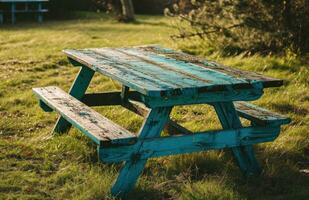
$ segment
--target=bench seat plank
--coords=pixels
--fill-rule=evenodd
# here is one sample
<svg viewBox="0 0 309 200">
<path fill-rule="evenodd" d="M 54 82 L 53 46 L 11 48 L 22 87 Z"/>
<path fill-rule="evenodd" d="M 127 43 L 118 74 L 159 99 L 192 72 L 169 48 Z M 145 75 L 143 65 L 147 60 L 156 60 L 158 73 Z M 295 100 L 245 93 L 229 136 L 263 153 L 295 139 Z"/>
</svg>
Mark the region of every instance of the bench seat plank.
<svg viewBox="0 0 309 200">
<path fill-rule="evenodd" d="M 88 67 L 102 74 L 112 78 L 137 91 L 148 96 L 154 96 L 159 97 L 163 95 L 166 97 L 171 96 L 189 94 L 193 95 L 205 92 L 230 91 L 237 89 L 247 89 L 279 86 L 282 85 L 282 80 L 265 77 L 259 74 L 252 72 L 248 72 L 226 67 L 215 63 L 206 61 L 194 56 L 166 49 L 156 46 L 149 46 L 145 47 L 121 48 L 100 48 L 76 50 L 64 50 L 64 52 L 72 61 Z"/>
<path fill-rule="evenodd" d="M 235 107 L 237 111 L 240 116 L 254 122 L 255 123 L 259 125 L 267 126 L 270 125 L 274 126 L 286 124 L 290 123 L 291 119 L 263 108 L 257 106 L 253 104 L 241 101 L 234 103 Z"/>
<path fill-rule="evenodd" d="M 103 146 L 113 144 L 131 144 L 135 142 L 136 136 L 125 129 L 109 120 L 68 94 L 63 91 L 57 87 L 49 86 L 51 87 L 37 88 L 33 89 L 34 93 L 47 105 L 57 112 L 76 127 L 79 129 L 98 144 Z"/>
</svg>

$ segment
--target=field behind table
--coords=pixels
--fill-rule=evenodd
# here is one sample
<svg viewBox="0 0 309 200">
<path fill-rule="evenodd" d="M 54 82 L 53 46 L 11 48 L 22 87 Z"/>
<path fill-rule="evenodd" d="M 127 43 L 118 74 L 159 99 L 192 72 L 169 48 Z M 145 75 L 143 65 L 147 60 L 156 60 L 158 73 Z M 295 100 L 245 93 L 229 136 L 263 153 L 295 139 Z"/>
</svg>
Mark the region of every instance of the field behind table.
<svg viewBox="0 0 309 200">
<path fill-rule="evenodd" d="M 114 46 L 131 46 L 157 43 L 167 47 L 178 48 L 168 37 L 175 31 L 168 18 L 154 16 L 138 16 L 138 23 L 120 24 L 100 14 L 90 16 L 86 15 L 81 19 L 46 22 L 42 24 L 27 24 L 0 27 L 0 199 L 109 199 L 109 190 L 120 166 L 98 163 L 95 146 L 84 136 L 74 128 L 67 134 L 52 137 L 50 132 L 57 117 L 55 113 L 45 113 L 39 108 L 38 103 L 31 90 L 34 87 L 54 85 L 68 90 L 79 69 L 71 66 L 60 50 L 68 48 L 80 48 Z M 136 188 L 130 196 L 131 199 L 305 199 L 309 197 L 309 116 L 309 64 L 305 62 L 306 58 L 299 58 L 292 56 L 279 57 L 275 56 L 237 56 L 224 58 L 214 54 L 208 58 L 230 66 L 254 71 L 286 80 L 285 85 L 280 88 L 267 89 L 263 98 L 255 103 L 291 117 L 293 123 L 283 127 L 282 133 L 275 142 L 258 145 L 256 149 L 258 158 L 263 168 L 262 176 L 245 179 L 241 174 L 228 151 L 215 151 L 155 159 L 150 160 Z M 203 105 L 177 107 L 173 110 L 172 118 L 186 127 L 194 131 L 220 128 L 218 121 L 211 107 Z M 137 132 L 143 119 L 117 106 L 113 107 L 96 108 L 96 110 L 133 132 Z M 108 91 L 121 89 L 119 84 L 105 77 L 96 75 L 90 86 L 89 91 Z"/>
</svg>

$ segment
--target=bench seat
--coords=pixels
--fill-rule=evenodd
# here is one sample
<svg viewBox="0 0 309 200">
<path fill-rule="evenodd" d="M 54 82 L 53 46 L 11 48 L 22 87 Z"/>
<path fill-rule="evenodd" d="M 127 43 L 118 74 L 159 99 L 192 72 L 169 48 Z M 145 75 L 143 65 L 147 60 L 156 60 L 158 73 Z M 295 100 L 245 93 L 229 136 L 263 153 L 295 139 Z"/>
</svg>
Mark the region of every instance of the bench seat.
<svg viewBox="0 0 309 200">
<path fill-rule="evenodd" d="M 290 123 L 290 118 L 288 118 L 279 114 L 257 106 L 253 104 L 241 101 L 234 103 L 236 109 L 240 117 L 242 117 L 249 120 L 255 124 L 257 125 L 266 126 L 279 126 L 281 125 Z"/>
<path fill-rule="evenodd" d="M 48 107 L 57 112 L 69 122 L 84 133 L 100 146 L 120 145 L 125 144 L 133 144 L 136 140 L 136 136 L 127 130 L 109 120 L 76 99 L 59 88 L 58 87 L 50 86 L 51 87 L 35 88 L 33 90 L 38 97 L 44 110 Z"/>
</svg>

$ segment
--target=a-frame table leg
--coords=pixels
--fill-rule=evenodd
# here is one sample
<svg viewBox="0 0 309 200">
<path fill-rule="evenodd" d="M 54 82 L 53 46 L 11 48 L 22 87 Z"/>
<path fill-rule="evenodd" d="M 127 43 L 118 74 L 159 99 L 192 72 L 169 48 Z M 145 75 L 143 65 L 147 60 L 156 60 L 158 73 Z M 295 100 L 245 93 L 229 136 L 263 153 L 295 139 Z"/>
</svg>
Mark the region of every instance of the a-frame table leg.
<svg viewBox="0 0 309 200">
<path fill-rule="evenodd" d="M 80 70 L 69 92 L 70 95 L 80 100 L 84 95 L 86 91 L 95 72 L 91 69 L 87 67 L 83 66 Z M 64 118 L 60 116 L 57 121 L 55 126 L 53 130 L 54 133 L 64 133 L 69 131 L 72 125 L 64 119 Z"/>
<path fill-rule="evenodd" d="M 42 2 L 38 2 L 38 22 L 41 23 L 43 22 L 43 18 L 42 7 L 43 7 Z"/>
<path fill-rule="evenodd" d="M 17 3 L 13 2 L 11 4 L 11 23 L 14 25 L 16 22 L 16 4 Z"/>
<path fill-rule="evenodd" d="M 249 175 L 259 174 L 261 171 L 260 167 L 257 160 L 256 161 L 254 150 L 252 146 L 243 146 L 239 147 L 235 147 L 231 149 L 237 162 L 241 170 L 244 174 L 248 176 Z M 241 123 L 234 106 L 232 102 L 227 102 L 225 103 L 217 103 L 213 104 L 223 128 L 226 129 L 236 128 L 240 128 L 242 127 Z"/>
<path fill-rule="evenodd" d="M 142 172 L 148 159 L 139 159 L 139 151 L 143 144 L 141 141 L 137 146 L 135 150 L 135 154 L 133 155 L 131 160 L 126 162 L 121 170 L 119 175 L 115 183 L 112 188 L 111 192 L 113 196 L 121 197 L 125 197 L 134 186 L 138 178 Z M 143 125 L 139 134 L 139 138 L 146 138 L 159 137 L 161 132 L 163 129 L 169 117 L 172 107 L 161 107 L 159 108 L 153 108 L 150 112 L 145 120 Z"/>
</svg>

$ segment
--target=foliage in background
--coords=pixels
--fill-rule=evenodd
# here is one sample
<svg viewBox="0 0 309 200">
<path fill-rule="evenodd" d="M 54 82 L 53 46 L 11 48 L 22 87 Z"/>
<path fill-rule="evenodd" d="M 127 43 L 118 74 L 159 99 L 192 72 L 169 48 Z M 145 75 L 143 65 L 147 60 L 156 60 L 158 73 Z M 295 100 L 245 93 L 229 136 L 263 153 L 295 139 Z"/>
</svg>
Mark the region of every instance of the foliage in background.
<svg viewBox="0 0 309 200">
<path fill-rule="evenodd" d="M 163 12 L 164 8 L 169 6 L 170 5 L 176 1 L 174 0 L 132 0 L 133 7 L 135 12 L 139 14 L 163 14 Z M 124 10 L 122 6 L 124 2 L 129 0 L 92 0 L 95 7 L 100 10 L 106 11 L 115 15 L 119 22 L 120 21 L 130 21 L 123 11 Z"/>
<path fill-rule="evenodd" d="M 50 11 L 48 14 L 50 18 L 65 18 L 70 17 L 71 11 L 85 11 L 106 12 L 115 15 L 117 19 L 121 20 L 121 15 L 122 11 L 121 4 L 121 0 L 51 0 L 46 4 Z M 134 9 L 137 14 L 163 14 L 164 8 L 177 1 L 175 0 L 133 0 Z"/>
<path fill-rule="evenodd" d="M 163 14 L 164 8 L 168 7 L 172 4 L 176 2 L 175 0 L 133 0 L 133 2 L 136 13 L 143 14 Z"/>
<path fill-rule="evenodd" d="M 173 38 L 193 40 L 197 38 L 204 40 L 202 43 L 207 45 L 215 50 L 221 50 L 228 53 L 237 53 L 245 51 L 252 53 L 258 52 L 263 53 L 275 52 L 276 53 L 289 49 L 294 52 L 308 52 L 309 48 L 309 4 L 307 0 L 222 0 L 218 1 L 208 0 L 181 0 L 171 9 L 166 11 L 166 14 L 180 18 L 178 25 L 179 34 L 173 36 Z"/>
<path fill-rule="evenodd" d="M 113 14 L 118 21 L 123 22 L 130 22 L 135 21 L 134 13 L 135 15 L 134 6 L 131 0 L 91 0 L 91 4 L 94 9 L 98 12 L 104 11 L 110 14 Z"/>
<path fill-rule="evenodd" d="M 48 14 L 49 17 L 55 19 L 61 19 L 65 18 L 70 17 L 71 11 L 78 10 L 89 10 L 94 9 L 94 5 L 92 1 L 93 0 L 50 0 L 46 5 L 48 8 L 50 12 Z"/>
</svg>

